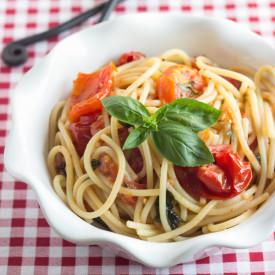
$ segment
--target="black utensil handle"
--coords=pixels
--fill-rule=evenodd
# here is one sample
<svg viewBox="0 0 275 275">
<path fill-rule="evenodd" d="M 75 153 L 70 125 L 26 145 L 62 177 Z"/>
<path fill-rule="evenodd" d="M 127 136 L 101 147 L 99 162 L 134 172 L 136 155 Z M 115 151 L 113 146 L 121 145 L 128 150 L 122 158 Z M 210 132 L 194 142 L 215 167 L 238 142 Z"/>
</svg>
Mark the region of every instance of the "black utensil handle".
<svg viewBox="0 0 275 275">
<path fill-rule="evenodd" d="M 102 22 L 108 19 L 109 18 L 112 11 L 119 2 L 119 0 L 111 0 L 107 2 L 103 8 L 103 10 L 98 21 L 98 22 Z"/>
<path fill-rule="evenodd" d="M 103 21 L 107 19 L 115 6 L 124 0 L 112 0 L 105 3 L 99 5 L 82 13 L 63 23 L 55 27 L 43 32 L 21 39 L 14 41 L 10 43 L 3 49 L 2 54 L 2 59 L 6 65 L 11 66 L 17 66 L 25 63 L 28 57 L 26 46 L 50 38 L 70 29 L 75 26 L 80 24 L 85 21 L 89 18 L 97 14 L 102 11 L 103 11 L 98 23 Z"/>
</svg>

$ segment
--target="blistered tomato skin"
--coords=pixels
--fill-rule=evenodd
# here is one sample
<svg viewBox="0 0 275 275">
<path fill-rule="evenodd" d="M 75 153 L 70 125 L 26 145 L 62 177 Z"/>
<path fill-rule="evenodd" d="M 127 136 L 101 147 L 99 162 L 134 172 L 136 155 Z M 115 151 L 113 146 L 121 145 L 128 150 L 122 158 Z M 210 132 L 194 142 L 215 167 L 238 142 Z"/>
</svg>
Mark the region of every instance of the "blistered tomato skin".
<svg viewBox="0 0 275 275">
<path fill-rule="evenodd" d="M 204 183 L 205 186 L 212 192 L 213 192 L 217 193 L 230 191 L 230 187 L 227 183 L 227 179 L 225 173 L 220 167 L 215 164 L 211 164 L 209 165 L 203 166 L 197 169 L 196 175 L 199 180 Z"/>
<path fill-rule="evenodd" d="M 98 111 L 102 111 L 102 107 L 101 100 L 106 96 L 110 95 L 113 85 L 113 75 L 115 70 L 115 66 L 113 64 L 109 64 L 99 71 L 91 74 L 79 74 L 77 78 L 74 82 L 74 86 L 70 98 L 70 105 L 69 118 L 71 122 L 77 122 L 81 116 L 91 114 Z"/>
<path fill-rule="evenodd" d="M 224 170 L 231 184 L 231 189 L 234 193 L 238 194 L 247 188 L 252 179 L 252 170 L 249 162 L 242 161 L 238 155 L 239 154 L 233 153 L 230 145 L 220 145 L 220 149 L 218 151 L 216 146 L 210 148 L 213 155 L 217 164 Z"/>
<path fill-rule="evenodd" d="M 102 119 L 100 116 L 102 109 L 101 99 L 111 94 L 113 83 L 113 74 L 115 70 L 114 64 L 110 64 L 101 69 L 101 70 L 91 74 L 86 74 L 80 73 L 74 83 L 73 89 L 70 98 L 70 104 L 69 117 L 70 123 L 69 127 L 73 142 L 80 157 L 83 155 L 87 144 L 93 135 L 97 133 L 100 129 L 104 128 L 104 124 Z"/>
<path fill-rule="evenodd" d="M 175 65 L 166 69 L 162 74 L 157 81 L 157 93 L 160 100 L 165 104 L 170 103 L 179 98 L 194 97 L 198 96 L 203 93 L 204 90 L 207 85 L 206 79 L 200 74 L 198 69 L 183 65 Z"/>
<path fill-rule="evenodd" d="M 199 167 L 189 168 L 175 166 L 176 175 L 183 188 L 192 196 L 196 198 L 203 197 L 209 199 L 224 199 L 231 198 L 239 194 L 248 187 L 252 179 L 252 170 L 249 162 L 242 161 L 238 155 L 232 151 L 231 145 L 219 145 L 217 146 L 211 146 L 210 149 L 214 157 L 215 161 L 213 164 Z"/>
</svg>

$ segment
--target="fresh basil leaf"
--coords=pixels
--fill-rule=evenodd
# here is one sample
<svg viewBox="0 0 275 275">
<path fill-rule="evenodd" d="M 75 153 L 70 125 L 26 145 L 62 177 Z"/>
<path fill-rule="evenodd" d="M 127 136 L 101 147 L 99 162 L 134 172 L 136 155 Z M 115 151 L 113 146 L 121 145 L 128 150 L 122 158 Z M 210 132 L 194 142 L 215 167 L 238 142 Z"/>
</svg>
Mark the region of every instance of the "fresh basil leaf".
<svg viewBox="0 0 275 275">
<path fill-rule="evenodd" d="M 168 105 L 164 118 L 167 120 L 176 121 L 187 127 L 189 127 L 195 132 L 203 130 L 212 126 L 218 119 L 221 114 L 221 111 L 207 104 L 198 101 L 193 99 L 186 98 L 182 98 L 174 101 L 174 102 Z M 159 115 L 163 116 L 162 114 Z"/>
<path fill-rule="evenodd" d="M 139 127 L 131 131 L 124 144 L 123 147 L 124 150 L 131 149 L 138 147 L 149 135 L 151 131 L 149 129 L 141 127 Z"/>
<path fill-rule="evenodd" d="M 166 118 L 166 114 L 170 108 L 171 108 L 169 104 L 167 104 L 163 106 L 159 109 L 157 111 L 153 116 L 155 119 L 158 124 L 161 121 Z"/>
<path fill-rule="evenodd" d="M 178 122 L 168 121 L 163 120 L 159 122 L 158 131 L 152 132 L 153 141 L 156 147 L 161 154 L 167 159 L 179 166 L 192 167 L 207 164 L 214 162 L 214 159 L 208 148 L 204 142 L 189 128 L 185 126 Z"/>
<path fill-rule="evenodd" d="M 150 115 L 146 108 L 139 102 L 129 97 L 123 96 L 111 96 L 105 98 L 101 101 L 104 107 L 109 114 L 115 117 L 119 120 L 125 123 L 132 125 L 139 126 L 144 124 L 145 120 L 147 121 L 150 116 Z"/>
</svg>

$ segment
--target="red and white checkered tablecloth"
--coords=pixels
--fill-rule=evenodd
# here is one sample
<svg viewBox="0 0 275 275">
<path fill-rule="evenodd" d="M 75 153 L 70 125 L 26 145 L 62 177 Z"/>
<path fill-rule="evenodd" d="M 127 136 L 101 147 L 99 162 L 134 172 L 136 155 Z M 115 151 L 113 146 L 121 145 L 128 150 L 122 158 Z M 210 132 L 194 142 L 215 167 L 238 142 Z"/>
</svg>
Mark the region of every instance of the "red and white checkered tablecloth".
<svg viewBox="0 0 275 275">
<path fill-rule="evenodd" d="M 74 274 L 191 274 L 275 274 L 275 233 L 261 244 L 253 248 L 241 250 L 221 249 L 214 254 L 195 262 L 164 269 L 152 269 L 114 255 L 110 251 L 104 250 L 96 246 L 87 246 L 75 245 L 63 240 L 49 227 L 40 210 L 34 192 L 24 183 L 18 182 L 5 171 L 3 165 L 3 157 L 5 137 L 9 128 L 9 94 L 23 74 L 52 48 L 55 43 L 68 33 L 47 41 L 29 47 L 30 58 L 24 66 L 12 69 L 5 66 L 0 62 L 0 204 L 0 274 L 64 274 L 68 275 Z M 244 25 L 275 43 L 275 1 L 261 0 L 256 1 L 232 0 L 205 0 L 127 0 L 124 5 L 119 5 L 113 15 L 115 17 L 125 13 L 146 12 L 152 11 L 167 12 L 180 11 L 185 14 L 205 15 L 229 18 Z M 0 0 L 0 51 L 4 45 L 14 39 L 23 37 L 49 28 L 101 2 L 94 0 Z M 91 25 L 95 19 L 91 19 L 81 27 Z"/>
</svg>

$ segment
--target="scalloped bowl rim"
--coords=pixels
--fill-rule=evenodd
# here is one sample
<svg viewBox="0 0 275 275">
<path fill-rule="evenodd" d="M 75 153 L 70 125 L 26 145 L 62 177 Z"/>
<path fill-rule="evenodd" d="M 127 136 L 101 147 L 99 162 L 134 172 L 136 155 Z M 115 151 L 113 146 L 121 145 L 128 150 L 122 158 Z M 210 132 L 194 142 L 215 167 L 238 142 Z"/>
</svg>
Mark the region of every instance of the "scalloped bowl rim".
<svg viewBox="0 0 275 275">
<path fill-rule="evenodd" d="M 86 223 L 67 208 L 56 195 L 50 186 L 49 178 L 40 177 L 46 173 L 44 149 L 34 139 L 31 147 L 29 143 L 33 136 L 45 138 L 47 130 L 40 129 L 40 124 L 45 123 L 52 105 L 62 96 L 63 92 L 57 98 L 55 94 L 47 92 L 50 84 L 53 89 L 69 90 L 69 86 L 57 78 L 56 67 L 66 72 L 67 78 L 72 79 L 76 71 L 82 69 L 88 69 L 87 64 L 83 66 L 75 62 L 75 71 L 69 71 L 67 63 L 77 61 L 73 50 L 68 49 L 70 44 L 80 48 L 79 55 L 82 62 L 87 56 L 86 42 L 93 37 L 101 42 L 105 39 L 112 39 L 117 43 L 116 38 L 105 37 L 113 35 L 112 31 L 120 30 L 127 33 L 125 23 L 133 32 L 149 23 L 164 28 L 163 21 L 171 27 L 180 23 L 184 26 L 198 26 L 203 29 L 209 28 L 215 34 L 202 32 L 201 36 L 214 35 L 225 43 L 240 43 L 244 43 L 239 39 L 245 39 L 249 45 L 248 50 L 255 44 L 262 49 L 262 60 L 270 60 L 275 66 L 275 48 L 262 38 L 239 25 L 228 20 L 197 16 L 188 16 L 180 14 L 152 14 L 125 15 L 101 24 L 87 28 L 69 36 L 57 44 L 52 51 L 30 70 L 21 80 L 11 95 L 12 121 L 11 129 L 6 142 L 4 157 L 5 166 L 8 172 L 18 179 L 28 183 L 35 192 L 42 210 L 47 220 L 54 230 L 65 239 L 75 243 L 84 244 L 96 244 L 113 249 L 119 254 L 147 265 L 155 267 L 170 266 L 179 263 L 191 261 L 203 256 L 202 251 L 207 248 L 214 247 L 246 248 L 257 244 L 269 236 L 275 228 L 275 218 L 272 214 L 272 206 L 275 202 L 274 194 L 255 214 L 242 224 L 222 232 L 212 233 L 173 243 L 155 243 L 139 240 L 99 229 Z M 101 58 L 94 56 L 96 66 L 107 60 L 105 56 Z M 225 34 L 234 34 L 238 41 L 226 40 Z M 32 95 L 32 102 L 38 102 L 37 106 L 26 101 L 27 94 Z M 43 110 L 48 103 L 47 114 L 39 113 L 36 108 Z M 62 55 L 72 58 L 73 61 L 60 60 Z M 48 100 L 43 102 L 39 96 L 43 94 L 48 96 Z M 143 29 L 145 37 L 149 36 L 148 32 L 153 30 L 148 26 L 148 31 Z M 27 108 L 22 108 L 23 103 L 27 104 Z M 194 32 L 201 31 L 194 27 Z M 128 40 L 133 40 L 128 33 Z M 109 46 L 101 45 L 104 49 Z M 153 47 L 147 45 L 152 51 Z M 137 47 L 142 49 L 142 44 Z M 32 119 L 32 124 L 27 123 Z M 117 31 L 116 37 L 120 35 Z M 104 37 L 100 33 L 105 33 Z M 124 47 L 122 43 L 120 49 Z"/>
</svg>

